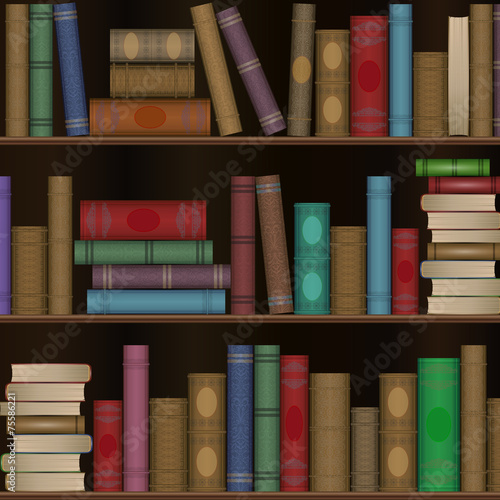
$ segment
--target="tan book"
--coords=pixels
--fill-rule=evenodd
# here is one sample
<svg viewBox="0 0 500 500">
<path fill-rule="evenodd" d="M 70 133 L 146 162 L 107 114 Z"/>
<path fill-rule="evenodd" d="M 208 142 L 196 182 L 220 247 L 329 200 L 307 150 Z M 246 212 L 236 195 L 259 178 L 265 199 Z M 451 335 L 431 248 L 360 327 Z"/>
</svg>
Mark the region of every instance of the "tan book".
<svg viewBox="0 0 500 500">
<path fill-rule="evenodd" d="M 498 246 L 494 243 L 490 244 L 470 243 L 455 243 L 451 244 L 443 243 L 427 243 L 427 260 L 500 260 L 500 245 Z"/>
<path fill-rule="evenodd" d="M 500 492 L 500 398 L 488 398 L 487 401 L 487 491 L 492 492 Z"/>
<path fill-rule="evenodd" d="M 421 262 L 421 276 L 424 278 L 496 278 L 496 261 L 463 261 L 457 260 L 451 261 L 444 261 L 432 260 Z"/>
<path fill-rule="evenodd" d="M 1 456 L 1 467 L 3 472 L 9 472 L 11 465 L 15 467 L 16 472 L 80 472 L 80 454 L 74 453 L 70 454 L 58 453 L 41 453 L 17 454 L 13 455 L 7 453 Z"/>
<path fill-rule="evenodd" d="M 476 229 L 483 230 L 500 229 L 500 213 L 494 212 L 427 212 L 428 222 L 428 229 L 453 229 Z"/>
<path fill-rule="evenodd" d="M 493 315 L 500 314 L 500 297 L 428 297 L 428 314 L 464 315 Z"/>
<path fill-rule="evenodd" d="M 25 435 L 16 434 L 13 441 L 16 447 L 16 453 L 89 453 L 92 449 L 92 440 L 91 436 L 82 434 L 83 435 L 58 434 L 60 435 L 38 434 L 23 434 Z"/>
<path fill-rule="evenodd" d="M 468 230 L 432 230 L 432 242 L 435 243 L 500 243 L 500 231 L 482 230 L 476 230 L 472 231 Z"/>
<path fill-rule="evenodd" d="M 15 488 L 11 491 L 20 492 L 58 492 L 85 491 L 85 482 L 84 484 L 85 473 L 81 472 L 76 473 L 74 472 L 52 473 L 29 473 L 16 473 L 15 478 L 11 483 L 9 479 L 10 475 L 6 474 L 5 481 L 5 487 L 8 491 L 10 487 Z"/>
<path fill-rule="evenodd" d="M 16 417 L 23 416 L 38 416 L 42 415 L 59 416 L 76 416 L 80 415 L 80 402 L 17 402 L 16 400 L 15 405 L 8 402 L 0 402 L 0 416 L 8 416 L 9 412 L 15 408 Z"/>
<path fill-rule="evenodd" d="M 493 194 L 426 194 L 421 197 L 421 208 L 423 211 L 434 212 L 438 211 L 445 212 L 496 212 L 497 195 Z"/>
<path fill-rule="evenodd" d="M 476 296 L 480 297 L 485 296 L 500 296 L 500 279 L 496 278 L 488 279 L 476 279 L 472 278 L 464 279 L 459 278 L 455 279 L 444 279 L 441 278 L 432 280 L 432 296 L 468 296 L 466 297 Z"/>
<path fill-rule="evenodd" d="M 91 375 L 91 367 L 87 364 L 43 363 L 33 363 L 29 364 L 11 364 L 12 374 L 11 382 L 86 382 L 90 381 Z"/>
<path fill-rule="evenodd" d="M 11 383 L 6 385 L 6 394 L 15 396 L 16 405 L 17 401 L 32 402 L 67 401 L 80 402 L 85 401 L 84 395 L 85 383 Z"/>
<path fill-rule="evenodd" d="M 15 430 L 16 434 L 85 434 L 85 416 L 16 416 L 15 425 Z M 6 425 L 7 429 L 7 435 L 9 432 L 9 423 L 7 419 Z"/>
</svg>

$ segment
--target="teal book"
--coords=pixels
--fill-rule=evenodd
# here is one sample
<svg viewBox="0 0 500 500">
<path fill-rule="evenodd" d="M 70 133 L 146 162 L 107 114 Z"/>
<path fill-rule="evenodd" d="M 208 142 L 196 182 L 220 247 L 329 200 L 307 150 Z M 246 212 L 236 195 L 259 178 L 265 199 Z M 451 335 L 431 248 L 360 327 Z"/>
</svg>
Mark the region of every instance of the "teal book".
<svg viewBox="0 0 500 500">
<path fill-rule="evenodd" d="M 416 159 L 416 176 L 423 177 L 430 177 L 439 176 L 443 177 L 454 176 L 490 176 L 490 159 Z"/>
<path fill-rule="evenodd" d="M 418 365 L 418 491 L 453 492 L 460 491 L 460 358 L 418 358 Z"/>
</svg>

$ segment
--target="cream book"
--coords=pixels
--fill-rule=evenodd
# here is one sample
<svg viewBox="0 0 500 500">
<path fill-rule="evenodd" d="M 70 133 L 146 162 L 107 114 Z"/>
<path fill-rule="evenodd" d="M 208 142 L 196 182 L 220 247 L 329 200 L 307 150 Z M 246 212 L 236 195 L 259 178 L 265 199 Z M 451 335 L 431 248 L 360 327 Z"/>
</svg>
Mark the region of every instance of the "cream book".
<svg viewBox="0 0 500 500">
<path fill-rule="evenodd" d="M 500 261 L 498 266 L 496 261 L 480 261 L 430 260 L 421 262 L 421 276 L 424 278 L 491 278 L 500 277 L 498 274 L 500 270 Z"/>
<path fill-rule="evenodd" d="M 92 439 L 90 435 L 82 435 L 78 434 L 74 435 L 66 434 L 16 434 L 12 437 L 15 444 L 16 453 L 89 453 L 92 449 Z"/>
<path fill-rule="evenodd" d="M 80 454 L 76 453 L 56 453 L 52 454 L 48 453 L 17 453 L 13 455 L 7 453 L 2 455 L 0 465 L 3 472 L 10 472 L 10 467 L 15 467 L 15 472 L 80 472 Z"/>
<path fill-rule="evenodd" d="M 432 296 L 500 296 L 500 279 L 432 279 Z"/>
<path fill-rule="evenodd" d="M 91 369 L 89 365 L 85 364 L 63 364 L 55 363 L 51 364 L 33 363 L 31 364 L 12 364 L 12 382 L 59 382 L 63 383 L 72 382 L 86 382 L 90 381 L 91 375 Z"/>
<path fill-rule="evenodd" d="M 15 396 L 15 401 L 81 401 L 85 401 L 84 396 L 84 392 L 85 384 L 75 383 L 11 383 L 6 385 L 6 399 L 8 399 L 8 395 Z"/>
<path fill-rule="evenodd" d="M 433 297 L 428 297 L 428 314 L 470 315 L 493 315 L 500 314 L 500 297 L 494 297 Z"/>
<path fill-rule="evenodd" d="M 432 230 L 432 242 L 435 243 L 500 243 L 500 231 L 496 230 L 473 230 L 475 231 L 467 230 Z"/>
<path fill-rule="evenodd" d="M 426 194 L 421 197 L 421 209 L 428 212 L 436 212 L 440 211 L 449 212 L 496 212 L 500 209 L 497 205 L 497 198 L 500 203 L 500 197 L 495 194 Z"/>
<path fill-rule="evenodd" d="M 428 212 L 428 229 L 476 229 L 491 230 L 500 228 L 500 213 L 494 212 Z"/>
<path fill-rule="evenodd" d="M 15 473 L 15 478 L 12 483 L 9 480 L 10 476 L 6 473 L 5 482 L 5 486 L 8 491 L 23 492 L 56 492 L 66 491 L 70 492 L 79 491 L 85 491 L 84 479 L 85 473 L 78 472 L 78 473 L 71 472 L 55 473 L 21 473 Z"/>
<path fill-rule="evenodd" d="M 8 411 L 15 411 L 16 416 L 68 416 L 76 416 L 80 415 L 80 402 L 17 402 L 16 400 L 15 404 L 12 402 L 0 402 L 0 416 L 8 416 Z"/>
</svg>

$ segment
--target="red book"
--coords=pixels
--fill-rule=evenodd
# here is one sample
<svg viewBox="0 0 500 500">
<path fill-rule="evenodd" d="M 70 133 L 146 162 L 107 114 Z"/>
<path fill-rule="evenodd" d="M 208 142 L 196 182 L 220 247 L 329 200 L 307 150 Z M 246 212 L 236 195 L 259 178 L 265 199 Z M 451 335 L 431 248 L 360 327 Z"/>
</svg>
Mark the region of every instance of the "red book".
<svg viewBox="0 0 500 500">
<path fill-rule="evenodd" d="M 351 136 L 371 137 L 388 135 L 388 79 L 387 48 L 388 20 L 386 16 L 351 16 L 351 115 Z"/>
<path fill-rule="evenodd" d="M 80 240 L 206 240 L 206 201 L 198 201 L 97 201 L 81 201 L 80 208 Z"/>
<path fill-rule="evenodd" d="M 281 408 L 280 412 L 281 426 L 280 448 L 281 466 L 281 475 L 280 490 L 289 492 L 298 491 L 309 491 L 309 425 L 308 421 L 309 409 L 309 355 L 281 355 Z"/>
<path fill-rule="evenodd" d="M 231 314 L 244 315 L 255 315 L 255 176 L 232 176 L 231 181 L 231 287 Z"/>
<path fill-rule="evenodd" d="M 418 299 L 419 293 L 419 257 L 418 253 L 419 233 L 418 229 L 406 229 L 392 229 L 392 314 L 418 314 L 419 310 L 419 303 Z"/>
<path fill-rule="evenodd" d="M 500 177 L 429 177 L 428 180 L 429 194 L 495 194 L 500 193 Z"/>
<path fill-rule="evenodd" d="M 112 400 L 96 400 L 94 403 L 94 491 L 122 491 L 122 401 Z"/>
</svg>

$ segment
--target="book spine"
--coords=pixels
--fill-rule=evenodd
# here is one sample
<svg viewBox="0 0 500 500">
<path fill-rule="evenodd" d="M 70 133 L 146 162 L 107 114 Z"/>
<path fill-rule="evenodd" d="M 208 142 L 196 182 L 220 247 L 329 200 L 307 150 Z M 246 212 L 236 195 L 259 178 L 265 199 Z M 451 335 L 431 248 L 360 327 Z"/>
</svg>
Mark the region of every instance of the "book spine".
<svg viewBox="0 0 500 500">
<path fill-rule="evenodd" d="M 255 377 L 254 383 L 254 491 L 280 491 L 280 345 L 255 345 L 254 350 Z"/>
<path fill-rule="evenodd" d="M 437 176 L 449 177 L 466 176 L 479 176 L 490 177 L 490 159 L 416 159 L 416 176 L 424 177 Z"/>
<path fill-rule="evenodd" d="M 147 135 L 178 136 L 210 136 L 210 99 L 151 99 L 90 99 L 90 135 L 107 136 Z"/>
<path fill-rule="evenodd" d="M 500 399 L 496 398 L 488 398 L 487 401 L 487 471 L 487 492 L 500 492 Z"/>
<path fill-rule="evenodd" d="M 85 416 L 17 416 L 15 426 L 16 434 L 85 434 Z M 7 428 L 9 427 L 9 423 L 7 421 Z"/>
<path fill-rule="evenodd" d="M 149 345 L 123 345 L 123 352 L 123 491 L 149 491 L 149 442 L 148 438 L 149 424 L 149 413 L 148 409 L 149 393 Z"/>
<path fill-rule="evenodd" d="M 154 264 L 181 264 L 185 265 L 206 264 L 213 264 L 213 241 L 84 241 L 76 240 L 74 244 L 74 265 L 86 265 L 93 264 L 100 265 L 127 264 L 131 265 Z"/>
<path fill-rule="evenodd" d="M 294 312 L 298 314 L 330 314 L 330 302 L 329 298 L 330 290 L 330 203 L 296 203 L 294 207 L 295 211 L 295 253 L 294 288 L 295 293 Z"/>
<path fill-rule="evenodd" d="M 367 181 L 367 314 L 391 314 L 391 178 L 387 176 L 368 176 Z"/>
<path fill-rule="evenodd" d="M 53 81 L 53 54 L 52 50 L 53 30 L 53 7 L 49 4 L 31 4 L 29 8 L 30 16 L 30 41 L 29 45 L 30 55 L 30 100 L 29 104 L 30 118 L 29 122 L 30 130 L 30 136 L 53 136 L 53 97 L 52 93 Z"/>
<path fill-rule="evenodd" d="M 225 314 L 225 290 L 87 290 L 87 314 Z"/>
<path fill-rule="evenodd" d="M 64 4 L 55 4 L 53 8 L 54 14 L 54 21 L 57 39 L 65 115 L 67 136 L 74 136 L 89 135 L 89 121 L 85 93 L 78 27 L 76 3 L 66 3 Z"/>
<path fill-rule="evenodd" d="M 389 11 L 389 127 L 389 136 L 412 136 L 412 29 L 413 16 L 411 4 L 389 4 Z"/>
<path fill-rule="evenodd" d="M 182 97 L 193 98 L 195 94 L 195 67 L 193 63 L 181 64 L 176 63 L 170 64 L 131 64 L 127 63 L 123 64 L 111 63 L 110 68 L 110 98 L 122 97 L 126 98 L 133 97 L 157 97 L 175 98 Z"/>
<path fill-rule="evenodd" d="M 227 356 L 227 491 L 253 491 L 253 381 L 253 345 L 229 345 Z"/>
<path fill-rule="evenodd" d="M 460 360 L 456 358 L 418 358 L 418 460 L 419 464 L 418 483 L 418 491 L 435 491 L 439 492 L 460 490 L 460 454 L 459 450 L 460 430 Z"/>
<path fill-rule="evenodd" d="M 419 247 L 419 229 L 392 229 L 392 314 L 419 314 L 419 257 L 418 253 Z"/>
<path fill-rule="evenodd" d="M 475 261 L 482 260 L 500 260 L 500 245 L 493 243 L 427 243 L 427 260 L 471 260 Z"/>
<path fill-rule="evenodd" d="M 493 4 L 493 38 L 494 36 L 493 45 L 493 81 L 494 89 L 500 88 L 500 4 Z M 493 123 L 493 135 L 496 137 L 500 136 L 500 93 L 494 90 L 493 95 L 494 100 Z"/>
<path fill-rule="evenodd" d="M 29 136 L 29 4 L 6 4 L 6 110 L 6 137 L 24 137 Z"/>
<path fill-rule="evenodd" d="M 310 136 L 313 77 L 314 33 L 316 14 L 316 4 L 294 3 L 292 9 L 291 57 L 290 66 L 289 91 L 287 126 L 287 136 Z"/>
<path fill-rule="evenodd" d="M 220 12 L 216 16 L 221 30 L 229 47 L 238 70 L 249 96 L 263 131 L 266 137 L 287 128 L 262 67 L 237 7 L 233 6 Z"/>
<path fill-rule="evenodd" d="M 231 290 L 231 314 L 255 315 L 255 176 L 232 176 L 231 181 L 231 271 L 232 275 Z"/>
<path fill-rule="evenodd" d="M 309 356 L 305 355 L 286 356 L 282 355 L 280 359 L 281 375 L 280 411 L 281 415 L 280 455 L 281 459 L 281 491 L 292 492 L 309 491 L 309 396 Z"/>
<path fill-rule="evenodd" d="M 226 491 L 226 374 L 220 373 L 204 373 L 200 374 L 188 374 L 188 407 L 189 479 L 188 492 L 219 492 Z"/>
<path fill-rule="evenodd" d="M 351 42 L 351 131 L 351 136 L 360 136 L 371 137 L 388 135 L 387 70 L 387 42 L 388 20 L 386 16 L 351 16 L 350 32 Z"/>
<path fill-rule="evenodd" d="M 431 194 L 496 194 L 500 193 L 500 177 L 494 176 L 490 177 L 428 177 L 428 192 Z"/>
<path fill-rule="evenodd" d="M 270 314 L 293 313 L 293 302 L 288 257 L 282 200 L 280 179 L 279 174 L 261 177 L 256 177 L 256 189 L 263 248 L 266 281 Z"/>
<path fill-rule="evenodd" d="M 123 457 L 122 450 L 122 431 L 123 409 L 123 402 L 119 400 L 94 400 L 94 460 L 93 464 L 94 480 L 94 491 L 122 491 L 122 461 Z"/>
<path fill-rule="evenodd" d="M 218 125 L 221 136 L 231 135 L 242 131 L 238 110 L 236 104 L 219 33 L 212 3 L 191 7 L 191 13 L 206 75 Z"/>
<path fill-rule="evenodd" d="M 0 176 L 0 234 L 4 235 L 0 240 L 0 314 L 11 314 L 11 176 Z"/>
</svg>

